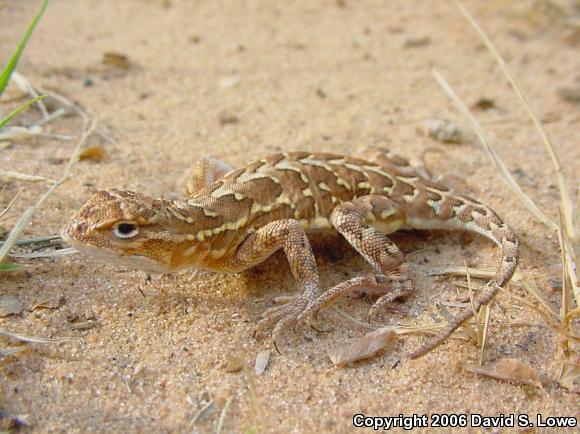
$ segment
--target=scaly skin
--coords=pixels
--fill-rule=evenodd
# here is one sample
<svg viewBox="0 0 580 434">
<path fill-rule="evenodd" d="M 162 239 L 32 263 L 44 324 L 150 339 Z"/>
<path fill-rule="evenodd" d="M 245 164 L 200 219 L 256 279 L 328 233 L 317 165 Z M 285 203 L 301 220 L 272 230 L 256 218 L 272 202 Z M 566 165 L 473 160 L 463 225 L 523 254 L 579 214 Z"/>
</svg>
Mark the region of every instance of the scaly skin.
<svg viewBox="0 0 580 434">
<path fill-rule="evenodd" d="M 304 323 L 321 308 L 350 293 L 366 292 L 380 297 L 369 312 L 373 315 L 387 303 L 412 292 L 413 288 L 404 254 L 386 236 L 400 229 L 432 229 L 465 230 L 483 235 L 501 246 L 501 259 L 495 275 L 474 303 L 476 311 L 493 298 L 498 288 L 506 284 L 514 273 L 519 257 L 518 242 L 512 230 L 486 205 L 425 178 L 405 160 L 384 150 L 371 149 L 363 159 L 325 153 L 295 152 L 276 154 L 253 162 L 238 170 L 233 170 L 222 161 L 204 158 L 193 168 L 186 201 L 171 201 L 156 199 L 119 189 L 98 192 L 77 212 L 63 232 L 64 239 L 79 250 L 112 262 L 151 272 L 167 273 L 186 268 L 231 272 L 238 272 L 260 263 L 281 247 L 284 251 L 301 293 L 286 304 L 267 310 L 256 329 L 259 335 L 270 330 L 275 344 L 283 330 Z M 334 228 L 377 270 L 378 275 L 355 277 L 324 292 L 320 289 L 318 273 L 306 232 Z M 410 355 L 414 358 L 424 354 L 439 344 L 464 322 L 473 316 L 473 309 L 466 309 L 446 325 L 441 333 Z"/>
</svg>

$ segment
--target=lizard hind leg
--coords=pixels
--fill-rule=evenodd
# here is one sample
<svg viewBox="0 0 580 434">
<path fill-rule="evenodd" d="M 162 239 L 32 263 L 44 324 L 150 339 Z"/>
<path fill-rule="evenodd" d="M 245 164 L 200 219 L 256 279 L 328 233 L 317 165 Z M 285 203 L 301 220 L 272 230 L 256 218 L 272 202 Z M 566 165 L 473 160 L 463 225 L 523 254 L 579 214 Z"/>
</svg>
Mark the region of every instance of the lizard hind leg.
<svg viewBox="0 0 580 434">
<path fill-rule="evenodd" d="M 349 242 L 380 274 L 373 276 L 359 276 L 341 283 L 322 294 L 299 318 L 299 322 L 316 313 L 323 307 L 347 295 L 355 293 L 364 293 L 380 296 L 369 312 L 369 317 L 373 316 L 388 304 L 396 299 L 406 296 L 412 292 L 413 286 L 408 267 L 403 254 L 398 248 L 385 234 L 394 232 L 404 223 L 405 217 L 403 210 L 393 201 L 383 196 L 370 195 L 358 198 L 342 204 L 335 208 L 331 216 L 332 224 Z"/>
<path fill-rule="evenodd" d="M 210 157 L 202 157 L 192 166 L 189 172 L 189 178 L 186 184 L 186 196 L 189 197 L 193 196 L 206 187 L 229 172 L 234 169 L 230 165 L 220 160 Z"/>
</svg>

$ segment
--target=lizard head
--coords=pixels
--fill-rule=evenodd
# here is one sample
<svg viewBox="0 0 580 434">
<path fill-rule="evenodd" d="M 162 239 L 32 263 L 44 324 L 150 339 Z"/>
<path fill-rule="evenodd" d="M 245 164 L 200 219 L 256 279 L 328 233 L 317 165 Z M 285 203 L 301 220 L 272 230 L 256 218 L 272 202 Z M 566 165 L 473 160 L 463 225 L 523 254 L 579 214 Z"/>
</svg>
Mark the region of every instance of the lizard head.
<svg viewBox="0 0 580 434">
<path fill-rule="evenodd" d="M 117 189 L 98 191 L 79 209 L 62 231 L 63 239 L 72 246 L 83 253 L 102 259 L 108 262 L 155 273 L 166 273 L 191 265 L 183 263 L 175 253 L 184 240 L 180 232 L 183 221 L 177 221 L 170 212 L 171 202 L 161 199 L 156 199 L 129 191 Z"/>
</svg>

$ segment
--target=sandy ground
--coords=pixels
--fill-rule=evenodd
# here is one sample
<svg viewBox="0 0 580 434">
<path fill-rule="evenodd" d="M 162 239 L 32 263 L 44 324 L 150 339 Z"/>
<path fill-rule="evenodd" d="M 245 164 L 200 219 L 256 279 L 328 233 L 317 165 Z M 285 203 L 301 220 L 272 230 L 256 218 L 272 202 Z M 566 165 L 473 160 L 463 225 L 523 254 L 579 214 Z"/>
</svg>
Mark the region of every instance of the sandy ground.
<svg viewBox="0 0 580 434">
<path fill-rule="evenodd" d="M 552 218 L 557 218 L 558 192 L 549 159 L 523 109 L 480 41 L 450 1 L 329 1 L 314 2 L 94 0 L 52 1 L 18 68 L 34 83 L 64 93 L 99 119 L 99 128 L 116 142 L 100 141 L 108 155 L 102 162 L 83 161 L 74 168 L 74 177 L 51 196 L 23 234 L 27 237 L 55 233 L 96 189 L 119 186 L 156 196 L 180 197 L 182 173 L 201 155 L 212 155 L 237 165 L 277 150 L 331 150 L 353 155 L 364 145 L 384 146 L 417 161 L 427 148 L 438 150 L 427 155 L 427 168 L 489 204 L 511 224 L 523 241 L 521 268 L 557 306 L 561 299 L 557 288 L 561 278 L 557 238 L 536 221 L 505 187 L 487 156 L 472 144 L 445 145 L 424 136 L 420 130 L 428 118 L 446 118 L 465 123 L 433 79 L 429 67 L 436 64 L 470 106 L 483 96 L 495 100 L 496 109 L 476 112 L 505 162 L 534 201 Z M 477 363 L 479 353 L 473 343 L 454 339 L 418 361 L 401 360 L 402 353 L 417 346 L 425 337 L 407 334 L 390 353 L 345 369 L 333 367 L 325 351 L 353 340 L 368 331 L 329 309 L 320 315 L 319 325 L 328 332 L 308 331 L 306 341 L 286 336 L 281 355 L 273 354 L 265 374 L 257 378 L 252 367 L 257 353 L 270 344 L 252 339 L 253 325 L 276 296 L 291 293 L 295 287 L 284 257 L 280 253 L 252 271 L 233 275 L 183 273 L 146 280 L 145 275 L 80 256 L 30 261 L 27 272 L 1 277 L 1 293 L 17 296 L 27 309 L 46 300 L 57 309 L 39 309 L 0 319 L 1 328 L 36 336 L 76 338 L 70 343 L 34 346 L 31 351 L 1 360 L 0 409 L 13 415 L 28 415 L 29 432 L 213 432 L 228 401 L 222 432 L 351 432 L 353 414 L 382 415 L 452 413 L 515 413 L 578 416 L 578 396 L 555 385 L 537 388 L 479 377 L 461 370 L 459 362 Z M 551 133 L 568 174 L 580 172 L 579 107 L 559 96 L 559 87 L 577 85 L 579 78 L 578 41 L 560 17 L 537 11 L 537 1 L 465 2 L 507 59 Z M 397 312 L 385 313 L 379 323 L 419 325 L 440 321 L 434 302 L 459 300 L 454 280 L 426 277 L 427 269 L 449 265 L 493 266 L 499 252 L 487 241 L 450 233 L 403 233 L 393 237 L 405 252 L 416 252 L 409 258 L 418 290 Z M 565 359 L 557 337 L 534 312 L 502 294 L 493 308 L 487 360 L 514 356 L 555 380 Z M 75 142 L 47 138 L 15 144 L 1 151 L 1 168 L 54 178 L 61 174 Z M 371 269 L 341 241 L 323 241 L 315 248 L 324 287 Z M 37 7 L 37 1 L 0 1 L 0 59 L 5 62 Z M 27 190 L 1 223 L 8 230 L 25 208 L 38 198 L 47 186 L 11 181 L 4 184 L 1 209 L 23 184 Z M 122 53 L 131 61 L 128 71 L 116 71 L 101 65 L 106 52 Z M 80 120 L 65 117 L 50 125 L 50 132 L 78 136 Z M 350 315 L 364 319 L 369 300 L 339 303 Z M 91 330 L 70 330 L 75 320 L 96 322 Z M 228 373 L 230 359 L 239 359 L 247 369 Z M 529 298 L 518 285 L 512 284 L 513 293 Z M 37 117 L 32 110 L 22 120 Z"/>
</svg>

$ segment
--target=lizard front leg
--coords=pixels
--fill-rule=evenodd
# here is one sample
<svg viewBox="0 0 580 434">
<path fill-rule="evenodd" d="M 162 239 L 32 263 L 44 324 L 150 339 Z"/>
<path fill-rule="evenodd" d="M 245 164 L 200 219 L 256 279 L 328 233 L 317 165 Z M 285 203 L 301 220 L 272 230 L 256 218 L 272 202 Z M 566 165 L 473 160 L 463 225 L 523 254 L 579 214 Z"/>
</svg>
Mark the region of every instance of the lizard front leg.
<svg viewBox="0 0 580 434">
<path fill-rule="evenodd" d="M 322 294 L 301 316 L 298 321 L 302 321 L 322 308 L 336 300 L 349 294 L 362 292 L 380 296 L 368 313 L 371 317 L 388 303 L 398 298 L 408 295 L 413 289 L 408 266 L 402 253 L 398 248 L 385 234 L 394 232 L 404 223 L 405 215 L 401 208 L 393 201 L 385 197 L 372 195 L 361 197 L 337 206 L 332 212 L 331 221 L 333 225 L 366 260 L 376 268 L 381 274 L 376 276 L 361 276 L 353 278 L 338 285 Z"/>
<path fill-rule="evenodd" d="M 311 304 L 315 301 L 320 292 L 319 287 L 319 277 L 312 249 L 303 228 L 297 220 L 290 219 L 272 222 L 261 228 L 247 238 L 239 247 L 232 258 L 227 261 L 227 267 L 234 269 L 245 269 L 256 265 L 264 260 L 280 248 L 284 250 L 292 272 L 302 292 L 291 301 L 283 305 L 268 309 L 263 315 L 256 327 L 256 335 L 262 335 L 267 329 L 272 329 L 272 338 L 275 345 L 282 331 L 296 325 L 296 321 L 300 314 Z"/>
<path fill-rule="evenodd" d="M 196 194 L 205 187 L 209 185 L 229 172 L 233 169 L 230 165 L 223 161 L 210 157 L 202 157 L 191 167 L 189 178 L 186 185 L 186 196 L 190 197 Z"/>
</svg>

